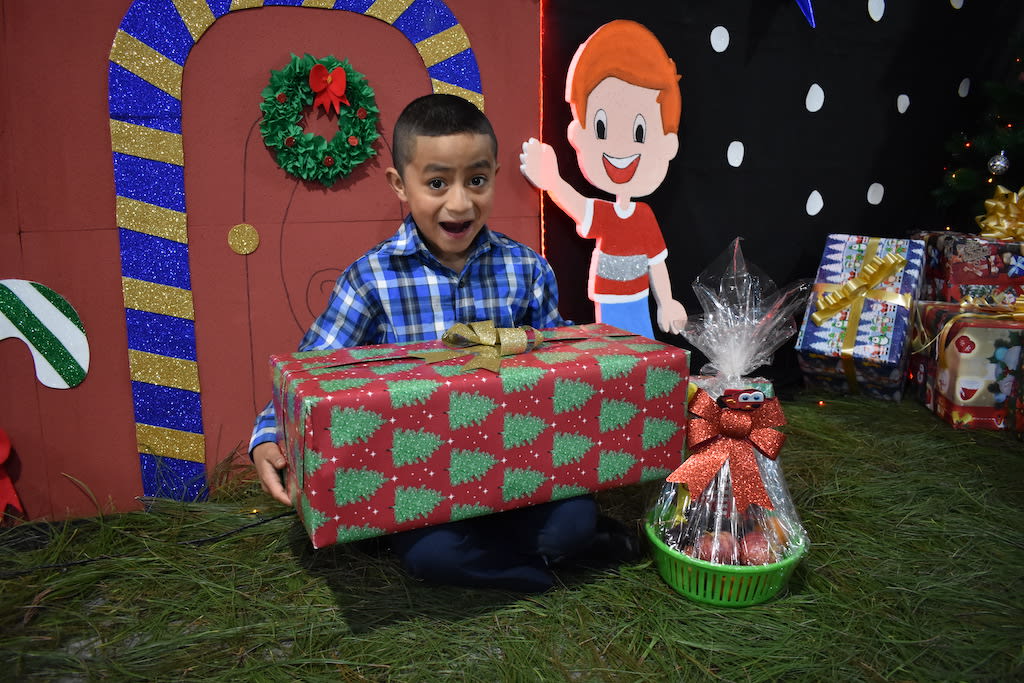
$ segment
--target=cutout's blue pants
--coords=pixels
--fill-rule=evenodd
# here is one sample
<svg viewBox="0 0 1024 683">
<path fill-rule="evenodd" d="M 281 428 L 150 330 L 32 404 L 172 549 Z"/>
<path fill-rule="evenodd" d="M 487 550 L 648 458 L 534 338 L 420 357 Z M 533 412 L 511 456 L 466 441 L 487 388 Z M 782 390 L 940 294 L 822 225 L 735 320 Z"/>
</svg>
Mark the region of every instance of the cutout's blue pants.
<svg viewBox="0 0 1024 683">
<path fill-rule="evenodd" d="M 541 592 L 553 586 L 553 578 L 547 568 L 548 563 L 584 550 L 593 540 L 597 517 L 597 505 L 591 496 L 572 498 L 395 534 L 390 539 L 391 546 L 410 575 L 434 583 L 472 587 L 483 587 L 525 592 Z"/>
<path fill-rule="evenodd" d="M 596 320 L 632 333 L 654 339 L 653 326 L 647 296 L 637 301 L 618 303 L 595 303 Z"/>
</svg>

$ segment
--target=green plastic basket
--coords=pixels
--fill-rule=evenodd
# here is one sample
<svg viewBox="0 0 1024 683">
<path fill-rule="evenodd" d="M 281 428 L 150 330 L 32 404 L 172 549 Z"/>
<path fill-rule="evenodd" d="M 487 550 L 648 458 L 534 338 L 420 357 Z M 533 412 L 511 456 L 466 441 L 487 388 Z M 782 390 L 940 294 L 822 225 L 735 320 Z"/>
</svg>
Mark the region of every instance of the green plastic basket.
<svg viewBox="0 0 1024 683">
<path fill-rule="evenodd" d="M 667 546 L 658 536 L 656 529 L 649 523 L 645 523 L 646 533 L 652 546 L 654 559 L 661 576 L 678 593 L 704 603 L 726 606 L 746 606 L 765 602 L 779 593 L 785 586 L 789 578 L 807 548 L 802 541 L 792 554 L 784 560 L 771 564 L 752 566 L 721 565 L 690 557 Z"/>
</svg>

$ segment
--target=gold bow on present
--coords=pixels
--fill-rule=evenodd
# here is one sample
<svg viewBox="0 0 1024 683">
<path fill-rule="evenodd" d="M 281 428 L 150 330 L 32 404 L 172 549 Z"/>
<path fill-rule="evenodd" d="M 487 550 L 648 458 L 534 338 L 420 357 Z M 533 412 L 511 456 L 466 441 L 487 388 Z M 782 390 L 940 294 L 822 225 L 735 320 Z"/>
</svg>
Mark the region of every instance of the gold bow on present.
<svg viewBox="0 0 1024 683">
<path fill-rule="evenodd" d="M 443 334 L 441 340 L 451 350 L 426 351 L 410 353 L 411 356 L 423 359 L 428 363 L 439 362 L 468 355 L 474 356 L 463 367 L 463 372 L 481 368 L 498 373 L 503 356 L 519 354 L 532 350 L 541 344 L 542 336 L 537 330 L 529 326 L 523 326 L 515 328 L 496 328 L 492 320 L 469 323 L 456 323 Z"/>
<path fill-rule="evenodd" d="M 1024 241 L 1024 186 L 1019 192 L 1014 192 L 999 184 L 992 198 L 985 201 L 986 215 L 976 217 L 976 221 L 981 229 L 980 236 L 985 239 L 996 240 Z"/>
<path fill-rule="evenodd" d="M 867 244 L 861 269 L 855 276 L 840 284 L 830 283 L 819 283 L 814 286 L 814 290 L 819 293 L 816 312 L 811 315 L 812 322 L 818 326 L 845 309 L 849 310 L 843 344 L 840 350 L 840 356 L 850 390 L 856 392 L 858 387 L 853 359 L 853 354 L 862 311 L 866 299 L 880 300 L 910 309 L 911 296 L 879 288 L 882 283 L 906 265 L 906 258 L 892 252 L 883 257 L 877 255 L 880 238 L 870 238 Z"/>
</svg>

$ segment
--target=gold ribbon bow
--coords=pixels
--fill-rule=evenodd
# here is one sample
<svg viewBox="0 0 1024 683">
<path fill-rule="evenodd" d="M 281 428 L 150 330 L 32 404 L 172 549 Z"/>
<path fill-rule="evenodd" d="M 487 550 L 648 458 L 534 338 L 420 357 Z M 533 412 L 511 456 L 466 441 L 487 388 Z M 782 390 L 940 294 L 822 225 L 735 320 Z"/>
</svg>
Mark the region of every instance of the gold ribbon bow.
<svg viewBox="0 0 1024 683">
<path fill-rule="evenodd" d="M 496 328 L 492 320 L 469 323 L 456 323 L 443 334 L 441 340 L 450 350 L 414 352 L 409 355 L 425 360 L 429 364 L 469 355 L 474 357 L 462 367 L 464 372 L 481 368 L 498 373 L 503 356 L 520 354 L 534 349 L 542 343 L 542 335 L 535 329 L 529 326 L 523 326 L 515 328 Z"/>
<path fill-rule="evenodd" d="M 829 283 L 817 283 L 813 288 L 819 295 L 816 312 L 811 315 L 812 322 L 818 326 L 845 309 L 849 309 L 843 343 L 840 354 L 849 388 L 853 393 L 857 391 L 856 371 L 853 362 L 853 354 L 862 311 L 866 299 L 880 300 L 910 309 L 911 303 L 910 294 L 902 294 L 879 288 L 879 285 L 906 265 L 906 258 L 892 252 L 883 257 L 876 255 L 881 238 L 870 238 L 865 249 L 863 264 L 858 274 L 841 284 Z"/>
<path fill-rule="evenodd" d="M 976 221 L 981 229 L 980 236 L 985 239 L 996 240 L 1024 241 L 1024 186 L 1019 192 L 1014 192 L 999 184 L 996 189 L 992 198 L 985 201 L 986 215 L 976 217 Z"/>
</svg>

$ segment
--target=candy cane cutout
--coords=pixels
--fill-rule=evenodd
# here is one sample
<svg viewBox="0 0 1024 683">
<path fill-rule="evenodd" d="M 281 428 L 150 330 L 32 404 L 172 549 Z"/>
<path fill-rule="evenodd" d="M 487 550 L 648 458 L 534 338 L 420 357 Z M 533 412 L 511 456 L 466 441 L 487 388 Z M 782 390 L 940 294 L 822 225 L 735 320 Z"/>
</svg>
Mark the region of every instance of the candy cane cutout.
<svg viewBox="0 0 1024 683">
<path fill-rule="evenodd" d="M 83 324 L 75 310 L 61 295 L 39 283 L 15 279 L 0 280 L 0 340 L 11 338 L 21 339 L 32 353 L 37 379 L 47 387 L 58 389 L 70 388 L 82 383 L 88 371 L 89 359 L 89 347 Z"/>
</svg>

